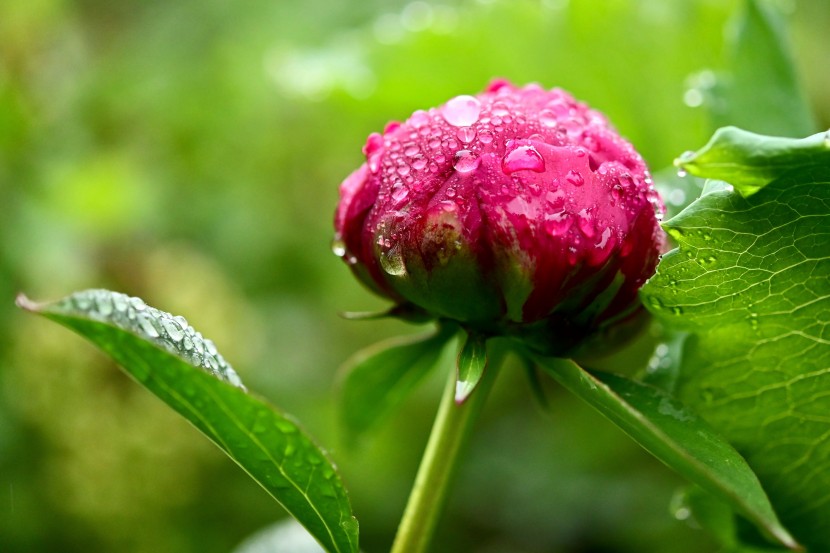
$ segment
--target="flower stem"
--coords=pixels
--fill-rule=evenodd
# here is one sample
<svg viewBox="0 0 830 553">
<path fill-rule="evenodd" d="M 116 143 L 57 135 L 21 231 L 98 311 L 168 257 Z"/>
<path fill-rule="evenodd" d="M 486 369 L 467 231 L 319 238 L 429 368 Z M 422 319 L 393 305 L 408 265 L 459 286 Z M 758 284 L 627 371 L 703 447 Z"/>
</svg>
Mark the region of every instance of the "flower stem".
<svg viewBox="0 0 830 553">
<path fill-rule="evenodd" d="M 474 392 L 461 404 L 455 403 L 456 383 L 456 373 L 452 371 L 444 392 L 423 458 L 392 548 L 390 553 L 426 553 L 445 502 L 460 453 L 495 380 L 499 363 L 493 362 L 486 370 Z"/>
</svg>

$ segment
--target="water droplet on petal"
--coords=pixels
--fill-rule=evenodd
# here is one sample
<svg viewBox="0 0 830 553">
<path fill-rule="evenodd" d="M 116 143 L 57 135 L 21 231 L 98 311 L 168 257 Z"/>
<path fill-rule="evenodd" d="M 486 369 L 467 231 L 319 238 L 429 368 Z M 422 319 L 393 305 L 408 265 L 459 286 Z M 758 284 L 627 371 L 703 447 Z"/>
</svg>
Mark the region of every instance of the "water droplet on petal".
<svg viewBox="0 0 830 553">
<path fill-rule="evenodd" d="M 483 144 L 488 144 L 492 143 L 493 139 L 493 132 L 486 130 L 484 130 L 478 133 L 478 137 L 479 141 Z"/>
<path fill-rule="evenodd" d="M 409 190 L 404 186 L 400 186 L 392 190 L 392 199 L 397 203 L 401 203 L 406 200 L 409 194 Z"/>
<path fill-rule="evenodd" d="M 469 127 L 460 127 L 456 133 L 457 138 L 464 143 L 468 143 L 472 141 L 476 136 L 476 132 L 473 128 Z"/>
<path fill-rule="evenodd" d="M 596 230 L 592 215 L 585 209 L 584 209 L 579 212 L 578 222 L 577 220 L 579 229 L 586 237 L 591 238 L 596 234 Z"/>
<path fill-rule="evenodd" d="M 599 242 L 596 243 L 594 249 L 590 252 L 589 261 L 592 265 L 599 265 L 607 260 L 616 242 L 612 232 L 611 228 L 606 227 L 602 233 Z"/>
<path fill-rule="evenodd" d="M 413 113 L 408 122 L 415 128 L 419 128 L 424 126 L 429 123 L 429 115 L 426 111 L 418 110 Z"/>
<path fill-rule="evenodd" d="M 396 172 L 401 176 L 405 176 L 409 174 L 411 169 L 408 165 L 401 165 L 397 167 Z"/>
<path fill-rule="evenodd" d="M 388 274 L 392 276 L 405 276 L 407 273 L 402 253 L 399 245 L 395 245 L 394 247 L 381 251 L 379 258 L 382 269 Z"/>
<path fill-rule="evenodd" d="M 332 251 L 335 255 L 339 257 L 343 257 L 346 253 L 346 246 L 344 241 L 340 235 L 336 235 L 332 241 L 331 246 Z"/>
<path fill-rule="evenodd" d="M 542 125 L 549 127 L 555 127 L 557 124 L 557 116 L 552 110 L 548 109 L 543 109 L 539 114 L 539 119 Z"/>
<path fill-rule="evenodd" d="M 367 139 L 366 143 L 363 148 L 363 153 L 368 157 L 377 152 L 382 148 L 383 144 L 383 138 L 380 134 L 375 132 L 370 134 Z"/>
<path fill-rule="evenodd" d="M 523 145 L 517 147 L 506 154 L 502 160 L 502 168 L 505 174 L 509 174 L 521 170 L 531 170 L 537 172 L 545 172 L 545 163 L 543 158 L 533 145 Z"/>
<path fill-rule="evenodd" d="M 566 180 L 571 184 L 575 186 L 582 186 L 584 183 L 584 177 L 580 174 L 574 170 L 570 170 L 566 176 Z"/>
<path fill-rule="evenodd" d="M 552 236 L 559 236 L 565 234 L 571 227 L 573 223 L 573 219 L 566 211 L 562 211 L 547 218 L 544 225 L 547 232 Z"/>
<path fill-rule="evenodd" d="M 377 151 L 368 157 L 368 166 L 371 172 L 375 174 L 379 171 L 381 163 L 381 151 Z"/>
<path fill-rule="evenodd" d="M 460 150 L 454 155 L 453 168 L 460 173 L 468 173 L 477 169 L 480 163 L 478 156 L 469 150 Z"/>
<path fill-rule="evenodd" d="M 404 154 L 409 157 L 413 157 L 419 153 L 420 153 L 420 149 L 417 145 L 413 144 L 409 144 L 406 148 L 405 147 Z"/>
<path fill-rule="evenodd" d="M 481 105 L 478 99 L 472 96 L 466 95 L 460 95 L 448 101 L 442 108 L 442 114 L 445 120 L 451 125 L 459 127 L 469 126 L 473 124 L 478 120 L 481 110 Z"/>
</svg>

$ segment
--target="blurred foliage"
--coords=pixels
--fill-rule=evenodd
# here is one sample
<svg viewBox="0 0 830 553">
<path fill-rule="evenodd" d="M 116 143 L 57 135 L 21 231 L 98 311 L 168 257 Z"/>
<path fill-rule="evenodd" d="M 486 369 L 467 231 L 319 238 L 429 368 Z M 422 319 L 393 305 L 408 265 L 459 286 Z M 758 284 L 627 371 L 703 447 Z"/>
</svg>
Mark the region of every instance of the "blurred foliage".
<svg viewBox="0 0 830 553">
<path fill-rule="evenodd" d="M 222 552 L 282 515 L 269 498 L 195 432 L 74 337 L 13 311 L 13 294 L 22 288 L 35 298 L 57 297 L 77 288 L 103 287 L 121 290 L 184 316 L 214 340 L 250 386 L 298 417 L 338 461 L 350 490 L 366 551 L 383 551 L 391 541 L 430 426 L 443 376 L 437 374 L 372 442 L 360 449 L 345 450 L 333 417 L 335 369 L 358 347 L 411 328 L 392 322 L 346 322 L 337 311 L 378 309 L 384 305 L 357 284 L 328 248 L 339 181 L 361 162 L 360 147 L 370 131 L 455 95 L 480 91 L 493 76 L 563 87 L 605 113 L 658 171 L 681 152 L 706 142 L 712 125 L 700 109 L 701 87 L 727 62 L 722 40 L 735 0 L 503 0 L 447 2 L 204 0 L 179 1 L 13 0 L 0 4 L 0 512 L 2 551 Z M 615 429 L 558 389 L 550 389 L 552 409 L 540 414 L 518 368 L 505 371 L 471 447 L 435 551 L 451 552 L 473 542 L 476 551 L 521 553 L 658 551 L 667 543 L 678 553 L 713 549 L 707 537 L 667 514 L 670 497 L 680 481 Z M 830 4 L 817 0 L 773 2 L 788 12 L 796 62 L 822 127 L 830 126 L 828 43 Z"/>
</svg>

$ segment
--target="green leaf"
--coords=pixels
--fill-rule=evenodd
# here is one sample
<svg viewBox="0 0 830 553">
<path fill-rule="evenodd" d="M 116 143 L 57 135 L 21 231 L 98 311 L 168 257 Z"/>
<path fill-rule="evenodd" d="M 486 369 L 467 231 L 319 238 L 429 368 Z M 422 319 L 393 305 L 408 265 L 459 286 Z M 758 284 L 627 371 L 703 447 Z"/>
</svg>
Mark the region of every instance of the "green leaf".
<svg viewBox="0 0 830 553">
<path fill-rule="evenodd" d="M 784 20 L 779 10 L 758 0 L 746 0 L 744 7 L 730 29 L 727 41 L 729 71 L 714 88 L 708 103 L 715 127 L 733 125 L 749 129 L 755 132 L 784 136 L 805 136 L 817 131 L 808 102 L 799 84 L 784 27 Z"/>
<path fill-rule="evenodd" d="M 723 499 L 737 511 L 766 530 L 769 535 L 783 545 L 795 549 L 797 545 L 784 527 L 779 522 L 757 478 L 740 454 L 705 423 L 665 392 L 651 386 L 608 373 L 589 373 L 571 360 L 538 357 L 537 362 L 548 370 L 562 385 L 595 408 L 661 461 L 704 489 Z"/>
<path fill-rule="evenodd" d="M 91 290 L 75 293 L 55 303 L 35 304 L 20 295 L 17 305 L 68 327 L 98 346 L 124 368 L 126 372 L 194 425 L 248 473 L 293 516 L 331 553 L 355 553 L 358 549 L 358 528 L 345 490 L 331 462 L 294 421 L 262 400 L 247 393 L 238 376 L 217 351 L 210 340 L 205 339 L 184 320 L 148 306 L 140 299 L 104 290 Z"/>
<path fill-rule="evenodd" d="M 457 361 L 457 376 L 455 396 L 456 403 L 463 403 L 473 393 L 480 382 L 487 366 L 486 337 L 478 333 L 468 332 L 464 343 L 459 353 Z"/>
<path fill-rule="evenodd" d="M 770 182 L 793 170 L 807 166 L 826 165 L 830 164 L 830 131 L 816 134 L 807 138 L 797 139 L 760 135 L 734 127 L 726 127 L 718 130 L 705 146 L 696 152 L 687 152 L 675 161 L 676 166 L 692 175 L 730 182 L 743 196 L 749 196 Z"/>
<path fill-rule="evenodd" d="M 457 330 L 452 326 L 444 325 L 435 332 L 420 335 L 395 338 L 381 342 L 359 352 L 348 361 L 344 367 L 345 377 L 342 384 L 341 399 L 341 417 L 350 442 L 358 439 L 374 428 L 387 416 L 395 410 L 438 362 L 446 343 Z"/>
<path fill-rule="evenodd" d="M 665 225 L 680 247 L 663 258 L 657 273 L 642 290 L 646 305 L 667 325 L 694 331 L 687 341 L 678 383 L 678 394 L 743 453 L 763 483 L 785 524 L 812 551 L 830 551 L 830 443 L 827 439 L 830 408 L 830 210 L 830 164 L 790 171 L 748 198 L 725 191 L 707 194 Z"/>
</svg>

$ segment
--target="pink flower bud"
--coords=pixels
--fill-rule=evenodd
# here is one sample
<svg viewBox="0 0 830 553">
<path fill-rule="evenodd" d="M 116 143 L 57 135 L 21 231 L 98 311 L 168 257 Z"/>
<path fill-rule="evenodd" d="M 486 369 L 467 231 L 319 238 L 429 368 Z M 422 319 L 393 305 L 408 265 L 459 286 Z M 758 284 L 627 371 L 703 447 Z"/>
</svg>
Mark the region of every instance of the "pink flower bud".
<svg viewBox="0 0 830 553">
<path fill-rule="evenodd" d="M 335 248 L 364 284 L 401 305 L 413 305 L 436 317 L 455 320 L 479 332 L 523 337 L 536 349 L 556 355 L 570 352 L 598 329 L 629 318 L 640 309 L 637 291 L 654 271 L 664 242 L 659 223 L 664 210 L 641 156 L 609 126 L 605 117 L 558 89 L 547 91 L 534 84 L 519 88 L 505 81 L 495 81 L 482 94 L 457 96 L 438 108 L 415 112 L 405 123 L 389 123 L 383 134 L 371 134 L 363 150 L 368 160 L 342 183 L 335 221 Z"/>
</svg>

